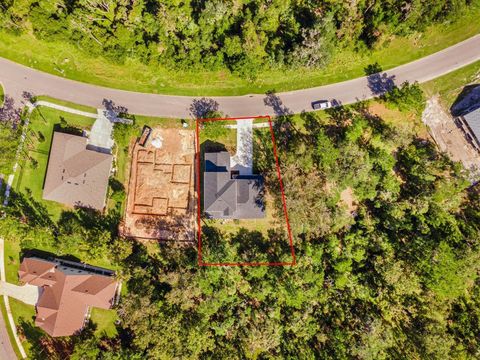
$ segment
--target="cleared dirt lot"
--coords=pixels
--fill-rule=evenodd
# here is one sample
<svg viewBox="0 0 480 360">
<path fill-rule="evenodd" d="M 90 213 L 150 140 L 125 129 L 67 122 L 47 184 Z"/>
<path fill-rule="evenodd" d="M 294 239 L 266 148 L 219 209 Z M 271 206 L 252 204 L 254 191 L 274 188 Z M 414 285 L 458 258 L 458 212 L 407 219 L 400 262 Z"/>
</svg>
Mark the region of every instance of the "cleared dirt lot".
<svg viewBox="0 0 480 360">
<path fill-rule="evenodd" d="M 125 236 L 142 239 L 192 241 L 194 237 L 194 208 L 195 204 L 194 187 L 194 173 L 193 168 L 195 151 L 194 146 L 194 132 L 189 130 L 167 129 L 155 128 L 144 147 L 136 143 L 133 148 L 131 157 L 132 161 L 128 190 L 127 205 L 123 231 Z"/>
<path fill-rule="evenodd" d="M 448 153 L 451 159 L 455 161 L 460 161 L 466 169 L 472 171 L 472 180 L 479 177 L 480 163 L 480 155 L 466 137 L 464 132 L 458 127 L 452 117 L 441 105 L 438 97 L 434 96 L 427 101 L 426 107 L 422 115 L 422 121 L 430 127 L 431 134 L 441 151 Z"/>
</svg>

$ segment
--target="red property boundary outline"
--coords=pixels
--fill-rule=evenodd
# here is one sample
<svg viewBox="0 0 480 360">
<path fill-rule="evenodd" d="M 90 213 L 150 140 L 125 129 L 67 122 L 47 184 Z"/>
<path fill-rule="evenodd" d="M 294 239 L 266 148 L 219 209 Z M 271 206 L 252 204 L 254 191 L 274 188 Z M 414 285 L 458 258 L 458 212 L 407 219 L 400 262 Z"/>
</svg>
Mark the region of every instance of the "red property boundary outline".
<svg viewBox="0 0 480 360">
<path fill-rule="evenodd" d="M 198 252 L 198 265 L 201 266 L 292 266 L 296 265 L 296 258 L 293 243 L 293 238 L 289 221 L 283 183 L 279 163 L 274 133 L 271 118 L 270 116 L 267 115 L 263 116 L 242 117 L 230 118 L 220 118 L 196 119 L 196 146 L 197 168 L 197 202 Z M 286 221 L 290 249 L 292 258 L 292 262 L 251 262 L 229 263 L 217 263 L 203 262 L 202 257 L 202 241 L 201 236 L 202 232 L 201 225 L 201 188 L 200 183 L 201 177 L 200 150 L 199 133 L 200 123 L 210 121 L 223 121 L 246 120 L 249 119 L 264 119 L 268 120 L 271 135 L 276 166 L 281 192 L 283 208 Z"/>
</svg>

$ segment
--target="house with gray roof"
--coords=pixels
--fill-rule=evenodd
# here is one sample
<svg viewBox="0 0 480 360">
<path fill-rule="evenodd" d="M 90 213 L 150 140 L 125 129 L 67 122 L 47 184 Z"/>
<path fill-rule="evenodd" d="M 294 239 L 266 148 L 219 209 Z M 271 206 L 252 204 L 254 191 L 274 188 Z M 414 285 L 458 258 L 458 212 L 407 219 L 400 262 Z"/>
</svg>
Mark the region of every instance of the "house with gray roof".
<svg viewBox="0 0 480 360">
<path fill-rule="evenodd" d="M 54 132 L 43 190 L 43 199 L 54 201 L 73 207 L 82 207 L 93 208 L 102 211 L 105 206 L 106 197 L 112 162 L 112 155 L 90 149 L 87 144 L 88 139 L 85 137 L 58 132 Z"/>
<path fill-rule="evenodd" d="M 471 138 L 472 142 L 477 149 L 480 150 L 480 108 L 469 112 L 457 118 L 460 120 L 460 121 L 464 130 L 468 135 Z"/>
<path fill-rule="evenodd" d="M 265 217 L 265 208 L 263 196 L 264 188 L 263 177 L 259 175 L 242 175 L 236 170 L 231 169 L 231 161 L 230 154 L 225 151 L 219 152 L 205 153 L 204 187 L 203 196 L 204 211 L 208 217 L 216 219 L 253 219 Z"/>
</svg>

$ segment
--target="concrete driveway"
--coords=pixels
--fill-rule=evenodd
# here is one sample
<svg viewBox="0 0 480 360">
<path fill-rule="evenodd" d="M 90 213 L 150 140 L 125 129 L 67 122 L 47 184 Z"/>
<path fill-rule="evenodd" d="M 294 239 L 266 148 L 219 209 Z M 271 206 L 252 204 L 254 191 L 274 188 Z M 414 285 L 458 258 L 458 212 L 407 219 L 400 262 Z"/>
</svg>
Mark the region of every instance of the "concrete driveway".
<svg viewBox="0 0 480 360">
<path fill-rule="evenodd" d="M 480 60 L 480 34 L 473 37 L 441 51 L 421 59 L 389 70 L 384 73 L 324 86 L 281 93 L 271 96 L 261 94 L 226 97 L 211 97 L 212 102 L 218 105 L 217 109 L 232 117 L 259 115 L 276 115 L 284 113 L 298 113 L 312 110 L 311 103 L 316 100 L 323 99 L 334 100 L 338 103 L 346 104 L 379 95 L 378 88 L 373 88 L 372 84 L 384 81 L 400 84 L 406 80 L 424 82 Z M 38 71 L 2 58 L 0 58 L 0 81 L 4 86 L 6 94 L 14 98 L 17 102 L 22 101 L 22 94 L 26 91 L 38 95 L 45 95 L 79 104 L 102 108 L 106 100 L 126 108 L 133 114 L 178 118 L 188 118 L 193 116 L 191 106 L 201 97 L 175 96 L 139 93 L 102 87 L 70 80 Z"/>
<path fill-rule="evenodd" d="M 113 125 L 112 121 L 105 116 L 103 110 L 97 110 L 98 116 L 93 125 L 90 131 L 88 138 L 88 145 L 94 148 L 105 152 L 110 153 L 113 146 L 114 142 L 112 138 Z"/>
<path fill-rule="evenodd" d="M 0 295 L 5 295 L 23 302 L 24 303 L 30 305 L 36 305 L 41 294 L 43 290 L 41 287 L 30 285 L 28 284 L 21 286 L 1 281 L 0 284 Z"/>
<path fill-rule="evenodd" d="M 231 159 L 231 169 L 239 171 L 240 175 L 252 175 L 253 171 L 253 119 L 242 119 L 237 121 L 237 136 L 236 153 Z"/>
</svg>

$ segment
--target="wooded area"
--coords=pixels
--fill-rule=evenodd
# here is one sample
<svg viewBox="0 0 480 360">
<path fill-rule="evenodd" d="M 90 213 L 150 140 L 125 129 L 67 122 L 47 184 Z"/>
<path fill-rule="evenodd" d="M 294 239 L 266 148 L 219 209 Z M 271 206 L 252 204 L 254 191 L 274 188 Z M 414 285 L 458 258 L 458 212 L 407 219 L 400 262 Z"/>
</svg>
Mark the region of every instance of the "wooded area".
<svg viewBox="0 0 480 360">
<path fill-rule="evenodd" d="M 413 0 L 364 0 L 356 2 L 324 0 L 320 1 L 275 0 L 271 1 L 257 0 L 227 1 L 216 0 L 202 1 L 171 1 L 145 0 L 132 2 L 108 0 L 102 1 L 0 0 L 0 27 L 15 33 L 33 32 L 38 39 L 70 42 L 89 54 L 105 56 L 115 62 L 122 63 L 130 59 L 137 59 L 144 63 L 179 69 L 228 69 L 235 74 L 252 79 L 263 69 L 283 67 L 292 68 L 300 67 L 315 68 L 325 66 L 335 48 L 354 48 L 358 53 L 387 45 L 393 35 L 404 35 L 423 30 L 430 24 L 447 20 L 453 20 L 478 0 L 443 0 L 432 2 Z"/>
<path fill-rule="evenodd" d="M 0 231 L 7 241 L 17 242 L 22 250 L 41 248 L 54 252 L 58 256 L 70 256 L 116 269 L 126 288 L 118 312 L 117 334 L 98 334 L 92 325 L 77 337 L 54 339 L 34 328 L 27 328 L 34 342 L 29 354 L 36 359 L 228 359 L 474 359 L 480 357 L 480 194 L 476 185 L 472 187 L 463 168 L 438 152 L 427 136 L 407 129 L 406 121 L 417 122 L 425 101 L 417 84 L 405 84 L 384 96 L 379 106 L 393 109 L 400 127 L 372 111 L 372 101 L 316 113 L 277 116 L 274 126 L 298 265 L 291 267 L 198 267 L 196 247 L 177 247 L 164 244 L 147 246 L 118 236 L 118 226 L 123 214 L 125 173 L 117 174 L 110 184 L 110 210 L 105 215 L 83 210 L 62 210 L 57 219 L 25 189 L 13 192 Z M 115 62 L 127 62 L 131 58 L 168 67 L 224 69 L 252 78 L 262 67 L 319 67 L 326 63 L 334 47 L 352 47 L 360 51 L 382 46 L 393 34 L 402 35 L 421 30 L 430 23 L 453 18 L 476 0 L 404 1 L 391 0 L 337 1 L 182 1 L 0 0 L 0 26 L 13 32 L 32 32 L 39 38 L 72 42 L 93 55 L 105 54 Z M 21 128 L 19 116 L 3 112 L 0 133 L 5 162 L 0 167 L 8 175 L 14 160 Z M 138 129 L 119 124 L 114 133 L 118 148 L 117 167 L 123 170 L 128 162 L 128 143 Z M 275 178 L 270 153 L 259 160 L 268 182 Z M 204 233 L 214 245 L 228 237 L 217 228 L 205 227 Z M 240 241 L 250 241 L 257 233 L 244 230 Z M 207 130 L 215 134 L 224 130 L 213 127 Z"/>
<path fill-rule="evenodd" d="M 38 345 L 30 349 L 33 358 L 112 359 L 284 358 L 371 359 L 466 359 L 478 357 L 480 309 L 479 271 L 480 197 L 476 187 L 471 188 L 463 169 L 438 152 L 427 138 L 387 122 L 371 111 L 371 103 L 360 103 L 351 107 L 341 107 L 328 112 L 276 117 L 275 128 L 298 264 L 292 267 L 248 267 L 222 268 L 198 267 L 196 248 L 167 245 L 147 246 L 118 237 L 117 226 L 121 218 L 120 207 L 113 207 L 105 217 L 85 210 L 64 211 L 58 221 L 49 220 L 41 204 L 22 194 L 14 194 L 0 229 L 5 238 L 21 239 L 21 249 L 54 248 L 58 256 L 74 253 L 86 262 L 105 257 L 116 267 L 128 290 L 119 307 L 118 336 L 97 335 L 89 328 L 79 337 L 55 339 L 39 334 Z M 422 111 L 423 98 L 417 84 L 406 84 L 384 98 L 378 107 L 388 106 L 403 122 Z M 214 242 L 221 242 L 225 235 L 217 228 L 205 228 L 205 234 Z M 255 232 L 241 231 L 241 242 L 256 236 Z M 265 156 L 264 170 L 268 168 L 269 157 Z M 272 170 L 265 181 L 276 176 Z"/>
</svg>

